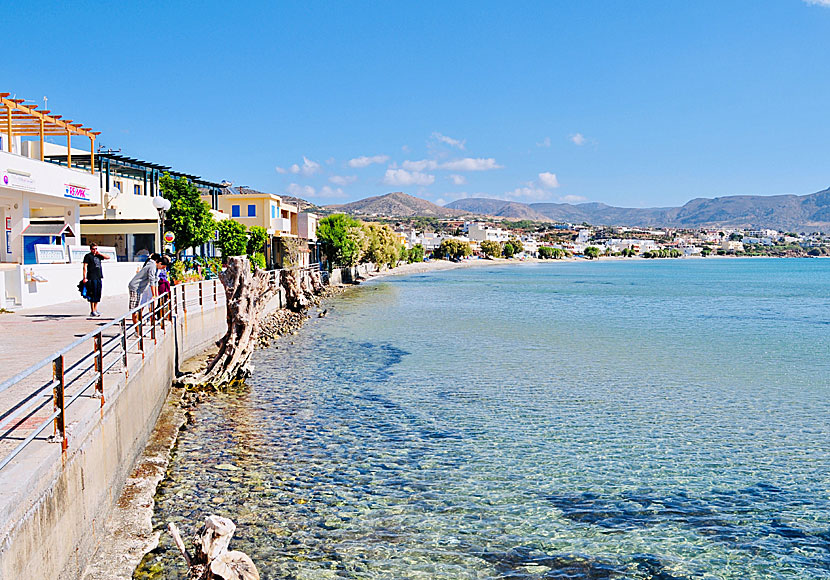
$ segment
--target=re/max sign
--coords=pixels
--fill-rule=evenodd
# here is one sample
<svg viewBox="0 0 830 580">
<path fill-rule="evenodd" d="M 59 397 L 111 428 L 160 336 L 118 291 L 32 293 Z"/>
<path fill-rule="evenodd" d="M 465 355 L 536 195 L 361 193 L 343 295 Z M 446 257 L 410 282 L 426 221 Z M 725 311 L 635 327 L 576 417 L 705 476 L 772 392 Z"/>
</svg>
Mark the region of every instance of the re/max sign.
<svg viewBox="0 0 830 580">
<path fill-rule="evenodd" d="M 67 184 L 65 184 L 65 188 L 66 186 L 64 197 L 73 199 L 88 200 L 89 198 L 87 194 L 87 188 L 80 187 Z"/>
</svg>

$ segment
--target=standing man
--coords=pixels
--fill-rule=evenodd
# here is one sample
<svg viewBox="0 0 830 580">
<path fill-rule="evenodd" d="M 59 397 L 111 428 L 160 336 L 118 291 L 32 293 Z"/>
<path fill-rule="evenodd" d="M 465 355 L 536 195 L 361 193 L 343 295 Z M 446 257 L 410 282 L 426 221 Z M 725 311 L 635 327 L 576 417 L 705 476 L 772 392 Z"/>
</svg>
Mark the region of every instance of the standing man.
<svg viewBox="0 0 830 580">
<path fill-rule="evenodd" d="M 97 309 L 102 293 L 102 284 L 103 274 L 101 260 L 109 259 L 109 256 L 98 253 L 98 244 L 90 243 L 90 252 L 85 255 L 83 261 L 83 282 L 87 291 L 87 298 L 90 303 L 90 317 L 99 317 L 100 315 Z"/>
<path fill-rule="evenodd" d="M 129 294 L 129 311 L 139 306 L 142 293 L 150 286 L 154 299 L 158 294 L 158 269 L 166 269 L 170 262 L 168 257 L 154 253 L 128 284 Z M 138 322 L 138 313 L 134 312 L 132 316 L 133 325 Z"/>
</svg>

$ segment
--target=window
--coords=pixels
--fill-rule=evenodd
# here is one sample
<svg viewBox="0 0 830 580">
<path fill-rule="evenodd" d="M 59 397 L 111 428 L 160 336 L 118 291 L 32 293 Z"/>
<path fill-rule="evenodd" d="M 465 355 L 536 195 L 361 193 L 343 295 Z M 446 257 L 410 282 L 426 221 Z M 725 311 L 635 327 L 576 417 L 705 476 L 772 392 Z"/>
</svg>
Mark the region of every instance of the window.
<svg viewBox="0 0 830 580">
<path fill-rule="evenodd" d="M 141 195 L 141 185 L 135 184 L 134 187 L 134 195 Z"/>
<path fill-rule="evenodd" d="M 276 206 L 272 205 L 271 206 L 271 217 L 272 219 L 276 218 Z"/>
<path fill-rule="evenodd" d="M 117 180 L 113 183 L 115 190 L 116 188 L 119 192 L 123 191 L 122 188 L 122 182 Z"/>
<path fill-rule="evenodd" d="M 232 205 L 231 212 L 232 210 L 232 217 L 240 217 L 240 206 L 238 205 Z"/>
<path fill-rule="evenodd" d="M 256 215 L 256 205 L 252 204 L 251 204 L 249 205 L 248 206 L 248 214 L 247 212 L 248 217 L 255 217 Z"/>
</svg>

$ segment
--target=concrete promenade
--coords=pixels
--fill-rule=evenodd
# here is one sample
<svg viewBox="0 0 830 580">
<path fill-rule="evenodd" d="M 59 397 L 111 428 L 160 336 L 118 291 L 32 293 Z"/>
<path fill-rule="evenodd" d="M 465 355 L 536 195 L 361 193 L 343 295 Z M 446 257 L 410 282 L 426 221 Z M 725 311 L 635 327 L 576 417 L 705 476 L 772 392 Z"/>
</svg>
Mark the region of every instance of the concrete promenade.
<svg viewBox="0 0 830 580">
<path fill-rule="evenodd" d="M 67 398 L 78 392 L 77 400 L 66 408 L 68 449 L 48 439 L 53 431 L 51 425 L 39 435 L 12 461 L 0 471 L 0 540 L 0 578 L 80 578 L 87 563 L 105 533 L 104 524 L 136 459 L 144 449 L 171 385 L 176 362 L 198 354 L 221 337 L 226 328 L 224 293 L 217 294 L 211 282 L 177 286 L 173 322 L 145 324 L 144 352 L 139 351 L 134 331 L 128 330 L 127 367 L 123 366 L 120 323 L 102 330 L 104 349 L 103 402 L 91 389 L 82 395 L 79 388 L 97 375 L 88 361 L 72 363 L 93 350 L 93 340 L 85 341 L 66 355 L 67 373 L 75 382 L 67 386 Z M 0 381 L 6 380 L 128 312 L 126 295 L 104 299 L 99 309 L 108 316 L 92 319 L 87 317 L 88 305 L 82 301 L 0 315 Z M 51 364 L 47 366 L 0 394 L 0 416 L 6 417 L 9 409 L 27 397 L 38 406 L 13 425 L 5 426 L 0 434 L 0 456 L 4 456 L 52 415 Z"/>
<path fill-rule="evenodd" d="M 29 367 L 88 333 L 122 315 L 128 311 L 128 294 L 104 297 L 99 307 L 102 314 L 101 318 L 88 318 L 89 306 L 87 301 L 81 299 L 45 307 L 17 310 L 12 313 L 0 314 L 0 383 Z"/>
</svg>

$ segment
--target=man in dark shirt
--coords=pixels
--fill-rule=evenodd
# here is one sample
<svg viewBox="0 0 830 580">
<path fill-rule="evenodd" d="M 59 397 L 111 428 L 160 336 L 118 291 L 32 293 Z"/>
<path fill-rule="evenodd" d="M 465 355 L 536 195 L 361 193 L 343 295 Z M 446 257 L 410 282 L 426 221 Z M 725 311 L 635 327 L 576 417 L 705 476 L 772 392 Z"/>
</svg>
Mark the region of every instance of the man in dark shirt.
<svg viewBox="0 0 830 580">
<path fill-rule="evenodd" d="M 90 303 L 90 317 L 96 317 L 101 316 L 97 309 L 101 299 L 103 274 L 101 260 L 109 259 L 109 257 L 98 252 L 97 244 L 91 242 L 90 247 L 90 252 L 85 255 L 83 261 L 83 282 L 86 287 L 87 293 L 87 299 Z"/>
</svg>

